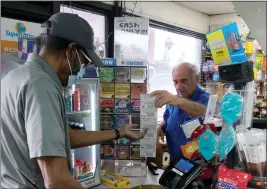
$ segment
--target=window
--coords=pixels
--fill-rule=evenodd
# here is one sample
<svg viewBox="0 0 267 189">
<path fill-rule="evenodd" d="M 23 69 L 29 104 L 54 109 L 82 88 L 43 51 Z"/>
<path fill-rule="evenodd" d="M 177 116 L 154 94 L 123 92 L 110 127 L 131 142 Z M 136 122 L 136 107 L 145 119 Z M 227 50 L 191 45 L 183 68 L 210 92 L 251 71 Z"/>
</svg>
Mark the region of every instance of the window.
<svg viewBox="0 0 267 189">
<path fill-rule="evenodd" d="M 166 90 L 173 94 L 177 94 L 173 84 L 172 79 L 172 71 L 174 67 L 180 63 L 185 62 L 189 62 L 196 65 L 199 69 L 201 62 L 201 48 L 202 40 L 196 38 L 174 33 L 150 27 L 149 32 L 148 56 L 149 66 L 149 91 L 151 92 L 155 90 Z M 158 121 L 162 121 L 165 107 L 158 110 Z"/>
<path fill-rule="evenodd" d="M 84 19 L 90 24 L 94 31 L 94 41 L 97 51 L 104 51 L 104 53 L 100 55 L 102 56 L 100 57 L 105 57 L 106 55 L 106 51 L 104 41 L 105 43 L 105 16 L 91 12 L 90 12 L 86 10 L 82 10 L 75 8 L 71 8 L 67 6 L 63 5 L 61 5 L 60 10 L 60 12 L 70 13 L 77 14 Z"/>
</svg>

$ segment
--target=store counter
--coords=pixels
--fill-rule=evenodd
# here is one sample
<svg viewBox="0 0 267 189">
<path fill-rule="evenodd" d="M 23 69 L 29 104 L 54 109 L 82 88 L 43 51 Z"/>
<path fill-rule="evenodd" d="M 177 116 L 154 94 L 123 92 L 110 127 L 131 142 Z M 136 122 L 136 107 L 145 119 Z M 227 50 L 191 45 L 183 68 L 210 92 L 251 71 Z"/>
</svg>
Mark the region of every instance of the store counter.
<svg viewBox="0 0 267 189">
<path fill-rule="evenodd" d="M 158 170 L 159 175 L 153 175 L 148 169 L 147 176 L 145 177 L 128 177 L 131 181 L 131 188 L 136 187 L 134 186 L 145 185 L 159 185 L 159 179 L 160 177 L 164 171 L 165 170 L 159 169 Z M 103 184 L 100 185 L 93 188 L 96 189 L 104 189 L 111 188 Z"/>
</svg>

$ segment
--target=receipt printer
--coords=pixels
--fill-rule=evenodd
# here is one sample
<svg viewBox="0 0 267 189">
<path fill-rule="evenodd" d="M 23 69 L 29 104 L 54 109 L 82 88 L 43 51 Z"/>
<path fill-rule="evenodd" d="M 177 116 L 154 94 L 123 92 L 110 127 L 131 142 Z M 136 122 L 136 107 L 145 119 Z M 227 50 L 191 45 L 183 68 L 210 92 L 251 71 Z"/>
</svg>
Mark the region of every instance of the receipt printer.
<svg viewBox="0 0 267 189">
<path fill-rule="evenodd" d="M 167 167 L 162 175 L 159 180 L 159 184 L 163 186 L 168 189 L 183 189 L 193 182 L 196 177 L 197 177 L 202 173 L 203 167 L 188 159 L 184 157 L 180 157 L 178 158 L 174 158 L 171 162 L 169 166 Z"/>
</svg>

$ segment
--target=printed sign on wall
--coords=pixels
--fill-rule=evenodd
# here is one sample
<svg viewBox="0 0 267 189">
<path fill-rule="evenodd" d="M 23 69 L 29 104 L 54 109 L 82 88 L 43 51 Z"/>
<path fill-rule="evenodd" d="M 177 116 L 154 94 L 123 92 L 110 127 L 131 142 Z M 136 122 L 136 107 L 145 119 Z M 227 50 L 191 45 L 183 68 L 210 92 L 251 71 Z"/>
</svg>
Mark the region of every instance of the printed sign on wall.
<svg viewBox="0 0 267 189">
<path fill-rule="evenodd" d="M 244 51 L 243 44 L 240 38 L 240 37 L 236 23 L 232 23 L 209 33 L 206 35 L 211 52 L 215 63 L 216 64 L 238 63 L 239 63 L 247 61 L 247 57 Z"/>
<path fill-rule="evenodd" d="M 145 66 L 144 63 L 147 59 L 148 55 L 148 37 L 149 19 L 145 18 L 123 17 L 116 17 L 114 21 L 114 29 L 115 27 L 114 38 L 115 43 L 114 46 L 114 56 L 117 60 L 117 66 Z"/>
<path fill-rule="evenodd" d="M 1 53 L 17 53 L 18 51 L 18 39 L 19 37 L 32 38 L 40 34 L 40 24 L 36 23 L 34 23 L 18 20 L 10 19 L 1 17 Z"/>
</svg>

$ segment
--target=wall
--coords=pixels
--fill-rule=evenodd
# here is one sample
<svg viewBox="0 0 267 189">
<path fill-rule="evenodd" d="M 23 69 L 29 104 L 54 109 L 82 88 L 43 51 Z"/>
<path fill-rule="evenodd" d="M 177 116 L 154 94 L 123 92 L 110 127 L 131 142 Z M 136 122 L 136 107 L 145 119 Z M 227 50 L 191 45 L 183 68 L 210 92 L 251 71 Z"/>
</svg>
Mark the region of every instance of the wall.
<svg viewBox="0 0 267 189">
<path fill-rule="evenodd" d="M 209 26 L 210 24 L 211 31 L 222 26 L 222 25 L 226 25 L 230 23 L 235 22 L 237 23 L 238 29 L 240 34 L 247 35 L 251 30 L 251 32 L 255 37 L 257 41 L 263 50 L 266 52 L 266 9 L 261 11 L 260 15 L 259 16 L 258 8 L 263 7 L 263 8 L 267 6 L 262 6 L 257 3 L 267 3 L 265 2 L 254 2 L 246 5 L 242 4 L 240 4 L 241 2 L 234 2 L 235 4 L 235 8 L 238 13 L 219 15 L 214 16 L 210 16 L 210 21 Z M 240 16 L 237 15 L 240 14 Z"/>
<path fill-rule="evenodd" d="M 135 2 L 131 1 L 132 2 L 125 1 L 127 12 L 132 13 L 133 8 L 134 10 L 134 14 L 152 19 L 161 22 L 187 29 L 201 33 L 206 33 L 208 30 L 209 20 L 209 16 L 205 14 L 190 9 L 176 2 L 145 2 L 137 1 L 136 8 L 135 6 Z M 111 4 L 114 2 L 106 2 L 105 3 Z"/>
<path fill-rule="evenodd" d="M 246 24 L 244 20 L 236 13 L 232 13 L 230 14 L 226 14 L 220 15 L 210 16 L 210 23 L 209 21 L 210 29 L 211 31 L 224 25 L 231 24 L 229 23 L 236 22 L 239 30 L 240 35 L 241 34 L 248 34 L 249 30 L 249 29 Z"/>
</svg>

